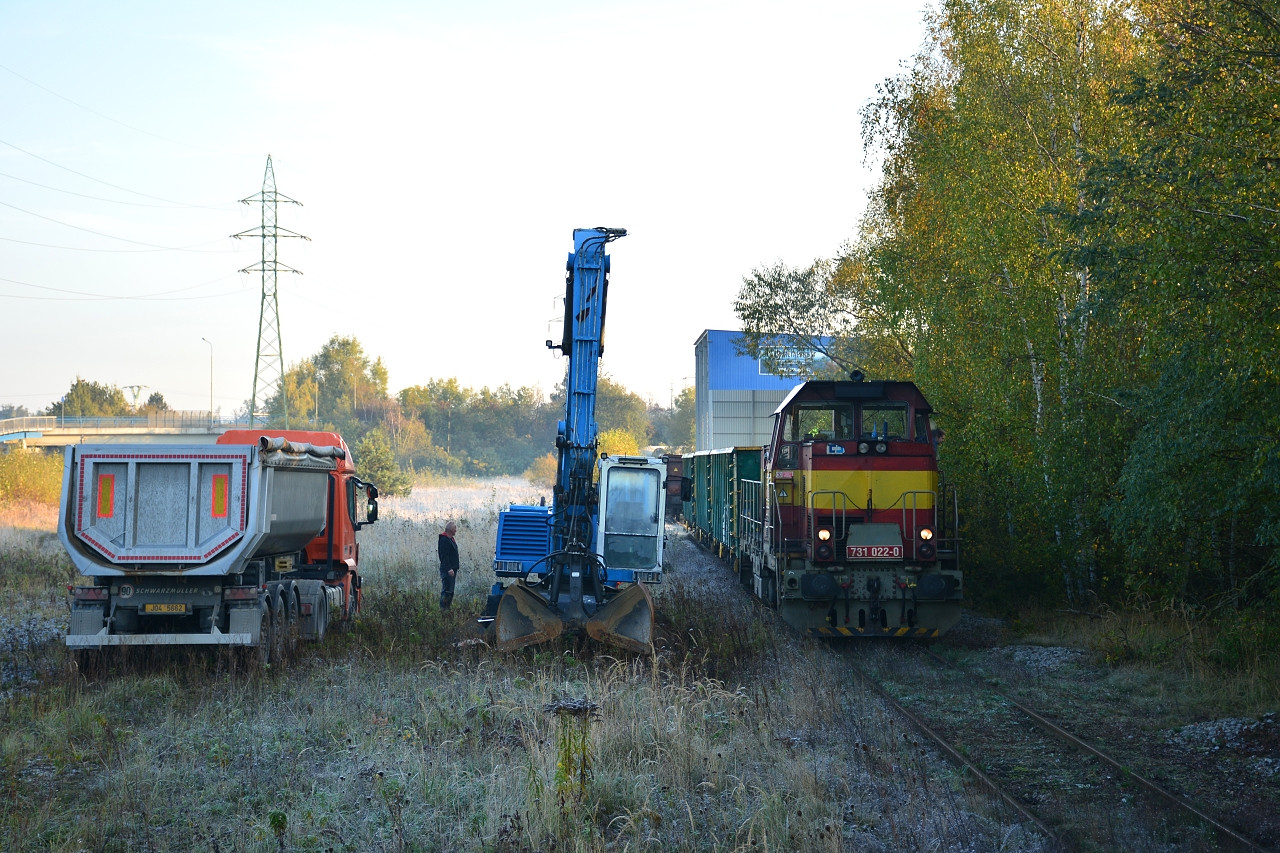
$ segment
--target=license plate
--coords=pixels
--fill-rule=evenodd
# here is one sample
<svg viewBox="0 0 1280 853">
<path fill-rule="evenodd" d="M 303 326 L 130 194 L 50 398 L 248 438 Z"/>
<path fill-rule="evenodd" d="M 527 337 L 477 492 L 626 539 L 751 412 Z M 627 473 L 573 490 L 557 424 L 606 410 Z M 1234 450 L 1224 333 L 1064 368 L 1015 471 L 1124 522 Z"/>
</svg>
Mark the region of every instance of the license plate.
<svg viewBox="0 0 1280 853">
<path fill-rule="evenodd" d="M 143 606 L 143 613 L 165 613 L 170 614 L 174 613 L 183 614 L 187 613 L 187 605 L 182 603 L 148 603 Z"/>
<path fill-rule="evenodd" d="M 847 559 L 902 559 L 902 546 L 847 546 Z"/>
</svg>

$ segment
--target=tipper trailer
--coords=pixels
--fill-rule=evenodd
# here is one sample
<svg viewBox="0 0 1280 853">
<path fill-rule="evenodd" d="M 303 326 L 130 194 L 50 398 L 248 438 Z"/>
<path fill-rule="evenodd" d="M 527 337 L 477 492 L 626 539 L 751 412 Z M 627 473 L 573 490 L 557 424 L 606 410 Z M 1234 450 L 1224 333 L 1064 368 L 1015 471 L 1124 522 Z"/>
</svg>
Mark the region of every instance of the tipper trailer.
<svg viewBox="0 0 1280 853">
<path fill-rule="evenodd" d="M 212 445 L 78 445 L 66 447 L 58 532 L 77 570 L 93 583 L 69 589 L 70 624 L 66 641 L 70 649 L 87 650 L 116 646 L 213 645 L 257 648 L 263 663 L 280 659 L 297 639 L 321 640 L 331 625 L 351 621 L 361 606 L 361 582 L 356 531 L 377 519 L 377 488 L 357 477 L 349 449 L 335 432 L 263 430 L 228 430 Z"/>
</svg>

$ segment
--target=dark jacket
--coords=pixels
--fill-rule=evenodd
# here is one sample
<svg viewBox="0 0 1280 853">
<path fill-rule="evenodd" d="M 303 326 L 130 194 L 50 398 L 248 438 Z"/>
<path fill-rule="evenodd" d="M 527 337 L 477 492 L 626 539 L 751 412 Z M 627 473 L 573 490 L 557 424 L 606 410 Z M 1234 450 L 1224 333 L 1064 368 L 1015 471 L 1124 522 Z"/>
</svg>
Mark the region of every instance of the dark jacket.
<svg viewBox="0 0 1280 853">
<path fill-rule="evenodd" d="M 459 569 L 459 552 L 455 540 L 441 532 L 438 542 L 438 551 L 441 574 L 447 573 L 450 569 L 457 573 Z"/>
</svg>

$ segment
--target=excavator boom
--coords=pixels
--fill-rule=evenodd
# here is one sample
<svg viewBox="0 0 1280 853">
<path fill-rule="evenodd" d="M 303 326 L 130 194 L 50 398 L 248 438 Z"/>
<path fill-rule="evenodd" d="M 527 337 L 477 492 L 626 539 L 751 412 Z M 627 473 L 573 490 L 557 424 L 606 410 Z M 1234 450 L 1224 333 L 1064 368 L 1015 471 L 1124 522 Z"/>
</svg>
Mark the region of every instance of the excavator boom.
<svg viewBox="0 0 1280 853">
<path fill-rule="evenodd" d="M 639 653 L 653 652 L 654 604 L 645 584 L 660 583 L 662 570 L 663 520 L 665 512 L 665 463 L 652 457 L 603 457 L 598 451 L 598 425 L 595 418 L 599 360 L 601 356 L 610 262 L 604 246 L 626 234 L 624 229 L 596 228 L 574 230 L 574 248 L 566 266 L 564 326 L 560 344 L 546 343 L 566 355 L 566 418 L 559 423 L 556 441 L 558 460 L 552 507 L 513 506 L 501 512 L 494 566 L 498 580 L 491 592 L 489 614 L 493 618 L 498 646 L 507 650 L 550 641 L 567 631 L 584 631 L 592 639 Z"/>
</svg>

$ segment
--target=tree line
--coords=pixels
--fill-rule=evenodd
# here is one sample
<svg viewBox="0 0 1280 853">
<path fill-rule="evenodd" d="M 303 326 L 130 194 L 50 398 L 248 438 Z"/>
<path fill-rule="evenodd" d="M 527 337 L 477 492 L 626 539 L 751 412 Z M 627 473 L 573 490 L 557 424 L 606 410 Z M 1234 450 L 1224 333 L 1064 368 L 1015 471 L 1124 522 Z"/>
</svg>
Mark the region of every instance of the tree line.
<svg viewBox="0 0 1280 853">
<path fill-rule="evenodd" d="M 1243 0 L 942 0 L 929 19 L 925 46 L 862 110 L 863 144 L 881 172 L 855 240 L 807 268 L 761 267 L 745 277 L 736 305 L 752 355 L 779 335 L 810 342 L 825 335 L 834 362 L 876 376 L 914 378 L 934 404 L 947 431 L 941 460 L 964 500 L 970 590 L 987 583 L 1012 602 L 1031 598 L 1087 606 L 1123 598 L 1218 614 L 1243 625 L 1280 602 L 1280 380 L 1280 19 L 1273 4 Z"/>
<path fill-rule="evenodd" d="M 534 388 L 509 386 L 469 388 L 452 379 L 437 379 L 390 394 L 388 372 L 380 357 L 370 357 L 356 338 L 336 335 L 316 353 L 286 370 L 281 391 L 269 400 L 266 418 L 270 427 L 338 431 L 351 447 L 360 473 L 387 494 L 407 493 L 416 473 L 447 477 L 483 477 L 532 473 L 547 482 L 549 456 L 554 453 L 557 422 L 565 417 L 564 387 L 558 386 L 549 396 Z M 685 388 L 670 407 L 651 405 L 607 376 L 599 378 L 596 408 L 603 450 L 614 453 L 638 453 L 644 447 L 693 448 L 694 390 Z M 85 417 L 144 413 L 165 403 L 157 392 L 144 406 L 131 407 L 119 388 L 77 378 L 66 395 L 47 409 L 47 414 Z"/>
</svg>

